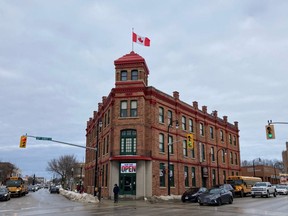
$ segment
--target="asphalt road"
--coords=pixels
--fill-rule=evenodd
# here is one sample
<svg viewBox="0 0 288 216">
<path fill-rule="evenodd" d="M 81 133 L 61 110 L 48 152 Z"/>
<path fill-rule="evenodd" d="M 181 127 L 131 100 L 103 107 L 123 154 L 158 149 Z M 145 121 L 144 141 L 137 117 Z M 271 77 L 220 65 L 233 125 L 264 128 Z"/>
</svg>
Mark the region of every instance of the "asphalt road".
<svg viewBox="0 0 288 216">
<path fill-rule="evenodd" d="M 180 201 L 164 201 L 152 203 L 143 201 L 134 201 L 120 200 L 119 203 L 114 204 L 112 200 L 101 200 L 101 202 L 97 204 L 89 203 L 82 203 L 69 200 L 58 194 L 50 194 L 47 189 L 42 189 L 36 192 L 31 192 L 24 197 L 14 198 L 7 202 L 0 202 L 0 216 L 20 216 L 32 215 L 57 216 L 64 215 L 71 216 L 108 215 L 112 215 L 125 216 L 129 215 L 134 216 L 138 215 L 141 216 L 154 216 L 171 215 L 175 216 L 182 215 L 197 215 L 202 216 L 206 215 L 221 216 L 242 216 L 246 215 L 253 216 L 261 216 L 265 215 L 276 216 L 287 216 L 288 208 L 288 196 L 283 195 L 279 195 L 275 198 L 271 196 L 270 198 L 253 198 L 249 197 L 241 198 L 235 198 L 233 204 L 227 204 L 220 206 L 200 206 L 196 203 L 183 203 Z"/>
</svg>

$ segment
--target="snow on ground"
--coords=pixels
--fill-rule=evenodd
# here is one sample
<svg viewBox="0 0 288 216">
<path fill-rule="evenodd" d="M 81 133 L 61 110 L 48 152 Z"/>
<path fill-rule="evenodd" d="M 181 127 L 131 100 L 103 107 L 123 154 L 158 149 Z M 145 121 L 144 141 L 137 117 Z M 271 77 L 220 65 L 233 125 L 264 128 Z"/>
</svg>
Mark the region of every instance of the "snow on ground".
<svg viewBox="0 0 288 216">
<path fill-rule="evenodd" d="M 79 193 L 72 191 L 65 190 L 61 188 L 60 189 L 60 194 L 67 198 L 68 199 L 74 201 L 89 203 L 99 203 L 98 197 L 94 197 L 93 195 L 85 193 Z M 149 200 L 150 202 L 165 201 L 181 200 L 181 195 L 172 195 L 170 196 L 154 196 L 150 198 L 144 198 L 145 201 Z"/>
<path fill-rule="evenodd" d="M 65 197 L 70 200 L 82 202 L 89 203 L 99 203 L 99 202 L 98 198 L 93 196 L 93 195 L 85 193 L 79 193 L 72 191 L 65 190 L 61 188 L 60 189 L 60 194 L 64 196 Z"/>
</svg>

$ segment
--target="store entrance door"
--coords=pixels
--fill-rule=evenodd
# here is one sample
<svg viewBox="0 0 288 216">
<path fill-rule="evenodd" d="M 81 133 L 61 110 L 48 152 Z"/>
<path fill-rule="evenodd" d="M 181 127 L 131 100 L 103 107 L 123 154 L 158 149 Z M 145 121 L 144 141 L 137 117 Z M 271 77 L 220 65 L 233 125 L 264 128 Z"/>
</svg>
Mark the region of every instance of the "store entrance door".
<svg viewBox="0 0 288 216">
<path fill-rule="evenodd" d="M 136 195 L 136 173 L 132 173 L 134 174 L 121 174 L 120 177 L 120 186 L 119 184 L 120 190 L 120 194 L 125 195 Z"/>
</svg>

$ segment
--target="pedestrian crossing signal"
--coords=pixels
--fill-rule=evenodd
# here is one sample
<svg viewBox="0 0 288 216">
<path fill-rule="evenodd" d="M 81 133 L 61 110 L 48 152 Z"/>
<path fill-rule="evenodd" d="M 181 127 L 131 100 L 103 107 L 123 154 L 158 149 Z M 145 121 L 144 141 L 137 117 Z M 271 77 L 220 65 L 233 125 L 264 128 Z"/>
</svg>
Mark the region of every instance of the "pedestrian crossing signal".
<svg viewBox="0 0 288 216">
<path fill-rule="evenodd" d="M 22 148 L 26 148 L 27 136 L 23 136 L 25 135 L 21 136 L 20 140 L 20 144 L 19 147 Z"/>
<path fill-rule="evenodd" d="M 194 134 L 190 133 L 188 134 L 187 135 L 187 144 L 189 149 L 193 149 L 194 147 L 194 142 L 193 135 Z"/>
</svg>

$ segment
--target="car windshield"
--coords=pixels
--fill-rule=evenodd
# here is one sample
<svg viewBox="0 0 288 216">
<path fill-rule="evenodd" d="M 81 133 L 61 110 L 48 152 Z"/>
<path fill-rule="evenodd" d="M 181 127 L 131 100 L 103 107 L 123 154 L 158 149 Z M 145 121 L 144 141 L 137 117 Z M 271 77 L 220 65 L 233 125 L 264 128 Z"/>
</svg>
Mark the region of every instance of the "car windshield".
<svg viewBox="0 0 288 216">
<path fill-rule="evenodd" d="M 221 190 L 222 189 L 217 188 L 213 188 L 209 190 L 208 193 L 211 194 L 219 194 Z"/>
<path fill-rule="evenodd" d="M 6 189 L 4 188 L 0 188 L 0 192 L 6 192 Z"/>
<path fill-rule="evenodd" d="M 242 185 L 243 184 L 243 180 L 239 179 L 240 180 L 227 180 L 227 183 L 233 185 Z"/>
<path fill-rule="evenodd" d="M 257 187 L 266 186 L 266 183 L 259 182 L 254 185 Z"/>
<path fill-rule="evenodd" d="M 276 185 L 276 188 L 281 189 L 286 189 L 288 187 L 281 185 Z"/>
<path fill-rule="evenodd" d="M 6 186 L 9 187 L 20 187 L 21 183 L 21 180 L 9 180 L 6 182 Z"/>
</svg>

